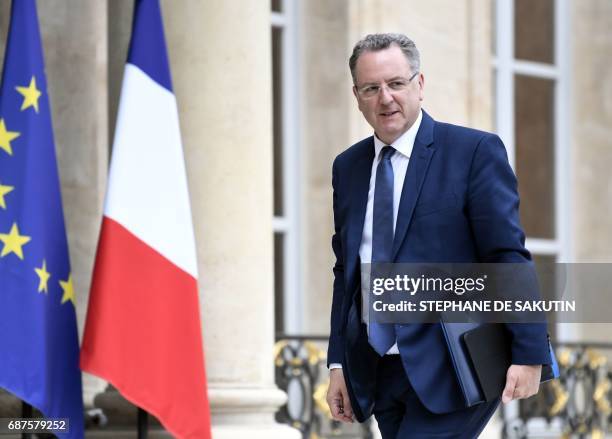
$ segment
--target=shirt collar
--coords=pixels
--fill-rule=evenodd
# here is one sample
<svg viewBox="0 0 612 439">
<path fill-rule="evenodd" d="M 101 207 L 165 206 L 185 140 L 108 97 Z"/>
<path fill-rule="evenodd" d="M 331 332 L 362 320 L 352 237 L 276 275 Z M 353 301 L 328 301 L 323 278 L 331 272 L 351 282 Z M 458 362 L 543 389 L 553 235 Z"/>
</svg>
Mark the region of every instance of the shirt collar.
<svg viewBox="0 0 612 439">
<path fill-rule="evenodd" d="M 391 146 L 397 151 L 408 158 L 410 158 L 414 145 L 415 140 L 422 120 L 422 110 L 420 110 L 417 118 L 413 125 L 397 139 L 393 143 Z M 380 152 L 385 145 L 388 145 L 383 142 L 374 133 L 375 160 L 378 160 Z"/>
</svg>

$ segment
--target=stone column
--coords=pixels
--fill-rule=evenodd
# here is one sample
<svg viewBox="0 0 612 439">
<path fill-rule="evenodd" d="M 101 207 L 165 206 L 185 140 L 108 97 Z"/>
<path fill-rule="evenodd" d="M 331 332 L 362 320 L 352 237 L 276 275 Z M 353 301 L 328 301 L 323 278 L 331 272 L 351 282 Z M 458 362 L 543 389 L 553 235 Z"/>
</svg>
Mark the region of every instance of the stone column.
<svg viewBox="0 0 612 439">
<path fill-rule="evenodd" d="M 304 307 L 303 330 L 305 334 L 328 334 L 333 283 L 332 268 L 334 261 L 331 243 L 333 229 L 331 174 L 332 164 L 336 155 L 348 147 L 354 139 L 349 138 L 349 114 L 356 106 L 352 98 L 348 59 L 350 49 L 347 35 L 349 23 L 348 10 L 350 0 L 309 0 L 300 4 L 299 26 L 302 51 L 300 60 L 301 72 L 301 88 L 300 110 L 302 117 L 301 141 L 303 201 L 300 208 L 303 214 L 302 240 L 304 244 L 303 270 L 305 282 L 302 286 Z"/>
<path fill-rule="evenodd" d="M 272 155 L 271 46 L 269 6 L 267 2 L 237 0 L 193 1 L 179 2 L 163 1 L 162 5 L 175 92 L 178 102 L 198 249 L 201 309 L 214 438 L 299 438 L 297 431 L 275 423 L 274 412 L 286 401 L 286 395 L 275 386 L 273 370 L 273 326 Z"/>
</svg>

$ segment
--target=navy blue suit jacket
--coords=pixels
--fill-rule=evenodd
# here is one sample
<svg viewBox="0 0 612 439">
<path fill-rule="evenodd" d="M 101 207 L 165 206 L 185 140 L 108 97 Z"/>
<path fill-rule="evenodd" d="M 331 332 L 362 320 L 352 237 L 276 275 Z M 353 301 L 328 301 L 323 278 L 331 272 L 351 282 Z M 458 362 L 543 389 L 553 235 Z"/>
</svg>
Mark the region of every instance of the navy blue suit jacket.
<svg viewBox="0 0 612 439">
<path fill-rule="evenodd" d="M 424 112 L 409 163 L 401 196 L 393 247 L 393 262 L 435 262 L 462 263 L 527 262 L 532 258 L 524 246 L 524 234 L 519 223 L 517 181 L 508 161 L 505 148 L 499 137 L 493 134 L 435 121 Z M 378 356 L 369 345 L 365 325 L 361 322 L 360 303 L 360 263 L 359 256 L 374 150 L 373 138 L 369 137 L 350 147 L 336 158 L 333 165 L 333 205 L 335 232 L 331 241 L 335 256 L 331 327 L 328 352 L 328 363 L 341 363 L 354 412 L 359 421 L 365 420 L 372 412 Z M 433 413 L 445 413 L 465 407 L 439 324 L 397 324 L 396 329 L 398 346 L 407 375 L 421 402 Z M 512 338 L 512 364 L 550 364 L 545 324 L 507 324 Z"/>
</svg>

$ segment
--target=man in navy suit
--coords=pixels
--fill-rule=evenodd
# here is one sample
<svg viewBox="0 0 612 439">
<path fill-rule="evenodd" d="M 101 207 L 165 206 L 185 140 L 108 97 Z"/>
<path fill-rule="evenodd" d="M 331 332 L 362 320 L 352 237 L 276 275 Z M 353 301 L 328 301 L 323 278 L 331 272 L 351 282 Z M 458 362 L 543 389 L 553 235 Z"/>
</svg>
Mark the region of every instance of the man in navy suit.
<svg viewBox="0 0 612 439">
<path fill-rule="evenodd" d="M 499 400 L 466 408 L 439 324 L 369 325 L 362 312 L 362 305 L 367 300 L 361 280 L 361 264 L 373 262 L 490 263 L 528 262 L 532 259 L 524 246 L 524 234 L 519 223 L 517 181 L 508 163 L 504 145 L 497 135 L 435 121 L 420 107 L 424 96 L 424 76 L 420 71 L 419 51 L 408 37 L 397 34 L 370 34 L 355 45 L 349 64 L 354 84 L 353 91 L 360 110 L 374 130 L 374 135 L 356 143 L 338 156 L 333 165 L 333 202 L 335 233 L 332 239 L 335 262 L 328 360 L 330 379 L 327 400 L 334 419 L 346 422 L 363 421 L 374 413 L 384 439 L 425 438 L 473 438 L 478 436 L 498 406 Z M 503 401 L 533 396 L 538 390 L 542 365 L 551 363 L 545 324 L 507 324 L 511 337 L 512 364 L 507 372 Z"/>
</svg>

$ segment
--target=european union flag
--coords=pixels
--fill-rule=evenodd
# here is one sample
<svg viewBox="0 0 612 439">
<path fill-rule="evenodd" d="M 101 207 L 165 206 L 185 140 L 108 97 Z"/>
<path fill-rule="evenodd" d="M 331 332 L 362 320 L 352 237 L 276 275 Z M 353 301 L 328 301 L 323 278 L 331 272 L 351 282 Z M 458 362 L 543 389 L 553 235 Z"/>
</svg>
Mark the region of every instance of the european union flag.
<svg viewBox="0 0 612 439">
<path fill-rule="evenodd" d="M 78 364 L 79 352 L 75 305 L 75 294 L 70 266 L 51 122 L 50 109 L 35 0 L 13 0 L 0 94 L 0 386 L 39 409 L 46 417 L 69 418 L 69 434 L 57 434 L 62 437 L 83 438 L 83 409 L 80 371 Z"/>
</svg>

